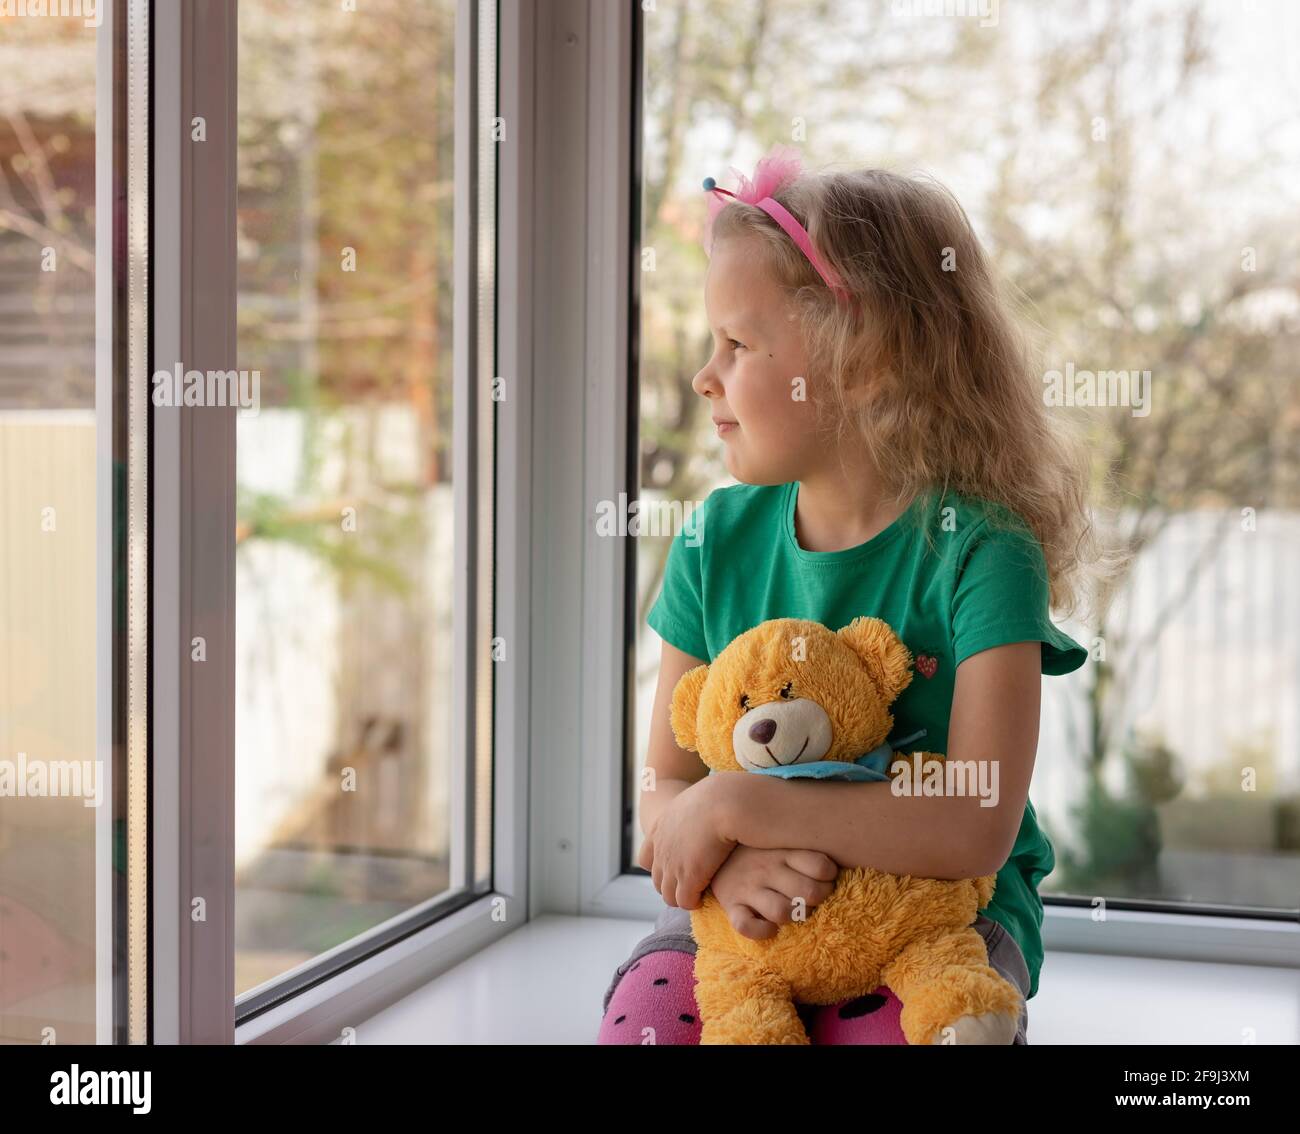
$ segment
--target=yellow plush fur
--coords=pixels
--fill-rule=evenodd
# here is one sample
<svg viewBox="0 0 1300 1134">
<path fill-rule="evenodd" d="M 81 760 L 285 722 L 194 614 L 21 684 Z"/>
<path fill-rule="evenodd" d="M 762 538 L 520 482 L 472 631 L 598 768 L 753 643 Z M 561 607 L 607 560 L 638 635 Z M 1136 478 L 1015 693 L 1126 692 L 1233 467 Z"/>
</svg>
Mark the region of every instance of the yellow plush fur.
<svg viewBox="0 0 1300 1134">
<path fill-rule="evenodd" d="M 903 1004 L 901 1026 L 909 1044 L 1011 1043 L 1022 1003 L 1021 993 L 989 966 L 983 937 L 971 926 L 992 897 L 995 877 L 943 880 L 892 875 L 870 868 L 841 868 L 833 893 L 802 920 L 783 924 L 770 939 L 755 940 L 739 934 L 710 890 L 690 916 L 698 949 L 695 965 L 703 1044 L 808 1044 L 808 1038 L 793 1003 L 831 1004 L 888 986 Z M 829 719 L 829 748 L 816 758 L 852 762 L 885 741 L 894 724 L 889 707 L 912 679 L 910 652 L 883 620 L 859 617 L 836 633 L 810 620 L 773 619 L 737 637 L 709 664 L 685 673 L 673 691 L 671 721 L 679 746 L 695 751 L 716 772 L 745 772 L 732 739 L 741 718 L 772 702 L 814 701 Z M 815 719 L 824 743 L 826 722 L 816 707 L 797 705 L 798 720 Z M 925 762 L 943 757 L 926 753 Z"/>
</svg>

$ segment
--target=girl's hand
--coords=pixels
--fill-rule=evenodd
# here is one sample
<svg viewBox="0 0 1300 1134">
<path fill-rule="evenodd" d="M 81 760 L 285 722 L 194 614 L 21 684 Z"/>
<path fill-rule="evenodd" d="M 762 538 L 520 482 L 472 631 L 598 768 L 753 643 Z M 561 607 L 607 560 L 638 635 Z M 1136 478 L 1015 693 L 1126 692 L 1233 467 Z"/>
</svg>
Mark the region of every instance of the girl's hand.
<svg viewBox="0 0 1300 1134">
<path fill-rule="evenodd" d="M 771 938 L 778 933 L 781 924 L 791 922 L 800 899 L 804 904 L 804 916 L 833 893 L 840 866 L 832 859 L 818 850 L 764 849 L 737 845 L 711 881 L 711 891 L 728 914 L 732 926 L 742 935 L 757 940 Z"/>
<path fill-rule="evenodd" d="M 675 797 L 645 837 L 637 863 L 651 872 L 654 885 L 668 905 L 688 909 L 697 908 L 714 875 L 737 844 L 722 832 L 722 803 L 742 785 L 724 782 L 742 780 L 743 773 L 722 773 L 705 777 Z"/>
</svg>

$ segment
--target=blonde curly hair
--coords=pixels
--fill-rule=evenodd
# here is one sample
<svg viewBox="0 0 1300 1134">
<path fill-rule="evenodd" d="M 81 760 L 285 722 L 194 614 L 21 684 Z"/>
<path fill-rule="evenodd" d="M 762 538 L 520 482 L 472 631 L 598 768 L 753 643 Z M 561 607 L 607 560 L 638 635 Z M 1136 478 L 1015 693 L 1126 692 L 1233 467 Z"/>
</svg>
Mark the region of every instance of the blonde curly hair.
<svg viewBox="0 0 1300 1134">
<path fill-rule="evenodd" d="M 796 310 L 808 356 L 810 390 L 821 391 L 822 427 L 836 449 L 855 431 L 893 500 L 904 508 L 921 493 L 936 488 L 940 499 L 949 491 L 1008 510 L 1027 524 L 1043 548 L 1049 576 L 1051 605 L 1065 615 L 1086 614 L 1122 569 L 1127 555 L 1104 542 L 1090 516 L 1091 452 L 1081 433 L 1048 410 L 1042 395 L 1041 372 L 1010 293 L 996 275 L 962 207 L 948 190 L 933 179 L 872 168 L 841 172 L 803 173 L 773 195 L 803 225 L 822 256 L 838 272 L 857 303 L 839 303 L 794 242 L 761 208 L 730 201 L 712 222 L 712 242 L 738 237 L 751 239 Z M 865 393 L 855 408 L 845 392 L 866 377 Z M 996 508 L 989 510 L 990 523 L 1001 522 Z"/>
</svg>

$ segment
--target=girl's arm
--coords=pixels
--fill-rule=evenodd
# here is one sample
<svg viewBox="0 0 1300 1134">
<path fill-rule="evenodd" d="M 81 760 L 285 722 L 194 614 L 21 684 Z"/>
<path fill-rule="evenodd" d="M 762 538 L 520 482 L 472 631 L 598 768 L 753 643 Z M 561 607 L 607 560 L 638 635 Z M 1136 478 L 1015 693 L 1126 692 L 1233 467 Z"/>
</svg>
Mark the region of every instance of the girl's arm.
<svg viewBox="0 0 1300 1134">
<path fill-rule="evenodd" d="M 644 834 L 651 832 L 661 814 L 677 795 L 707 776 L 709 770 L 697 754 L 678 746 L 671 728 L 670 711 L 672 693 L 680 677 L 689 670 L 705 663 L 664 641 L 662 645 L 661 662 L 656 695 L 650 723 L 645 773 L 637 787 L 640 792 L 640 824 Z"/>
<path fill-rule="evenodd" d="M 989 786 L 996 785 L 996 806 L 982 806 L 979 796 L 894 796 L 889 784 L 778 780 L 762 775 L 736 774 L 715 776 L 711 804 L 718 837 L 758 848 L 802 847 L 823 851 L 842 866 L 872 867 L 892 874 L 951 879 L 995 874 L 1009 858 L 1024 813 L 1038 740 L 1041 684 L 1041 643 L 1031 641 L 991 648 L 967 658 L 957 668 L 946 758 L 951 761 L 995 761 L 985 772 Z"/>
<path fill-rule="evenodd" d="M 839 868 L 825 855 L 809 850 L 737 848 L 739 854 L 706 834 L 704 851 L 692 858 L 691 870 L 700 880 L 700 891 L 711 884 L 724 861 L 730 870 L 723 893 L 714 892 L 740 932 L 759 940 L 773 935 L 782 921 L 788 921 L 797 895 L 811 908 L 828 896 Z M 671 726 L 671 697 L 680 676 L 704 662 L 664 642 L 657 691 L 651 719 L 646 766 L 654 775 L 644 774 L 639 787 L 641 792 L 640 819 L 644 836 L 637 863 L 651 872 L 656 887 L 671 906 L 678 901 L 676 884 L 665 883 L 661 862 L 655 862 L 657 824 L 675 803 L 689 804 L 688 790 L 705 799 L 713 781 L 730 777 L 708 776 L 708 768 L 696 753 L 678 747 Z"/>
</svg>

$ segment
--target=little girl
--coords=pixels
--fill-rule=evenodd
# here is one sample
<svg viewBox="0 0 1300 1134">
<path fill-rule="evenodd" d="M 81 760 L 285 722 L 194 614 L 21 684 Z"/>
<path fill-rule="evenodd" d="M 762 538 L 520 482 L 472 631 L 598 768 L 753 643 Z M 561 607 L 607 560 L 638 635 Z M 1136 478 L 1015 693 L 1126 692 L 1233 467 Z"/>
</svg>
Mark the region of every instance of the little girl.
<svg viewBox="0 0 1300 1134">
<path fill-rule="evenodd" d="M 937 184 L 873 169 L 813 176 L 801 173 L 797 151 L 778 145 L 726 201 L 710 179 L 706 308 L 716 345 L 692 387 L 708 401 L 734 485 L 713 491 L 671 547 L 661 593 L 647 620 L 664 641 L 646 764 L 656 773 L 639 809 L 645 837 L 640 859 L 667 905 L 653 931 L 618 968 L 607 992 L 599 1043 L 699 1043 L 689 913 L 709 887 L 739 932 L 759 940 L 774 935 L 803 898 L 809 911 L 830 894 L 840 867 L 867 866 L 899 875 L 955 879 L 997 873 L 995 895 L 975 925 L 987 943 L 990 965 L 1032 998 L 1043 959 L 1039 883 L 1054 867 L 1054 853 L 1027 798 L 1038 738 L 1041 674 L 1066 674 L 1085 663 L 1085 650 L 1051 623 L 1048 605 L 1074 609 L 1094 537 L 1085 512 L 1090 466 L 1086 449 L 1049 421 L 1032 361 L 961 206 Z M 683 672 L 712 660 L 735 636 L 769 618 L 806 618 L 837 630 L 862 614 L 885 619 L 914 655 L 914 678 L 893 706 L 895 740 L 925 729 L 924 740 L 907 747 L 994 766 L 995 805 L 967 796 L 898 797 L 880 783 L 839 783 L 731 773 L 711 776 L 698 756 L 677 746 L 668 721 L 672 690 Z M 813 1043 L 903 1043 L 897 998 L 883 988 L 849 1003 L 798 1007 Z M 1025 1044 L 1026 1012 L 1013 1041 Z"/>
</svg>

